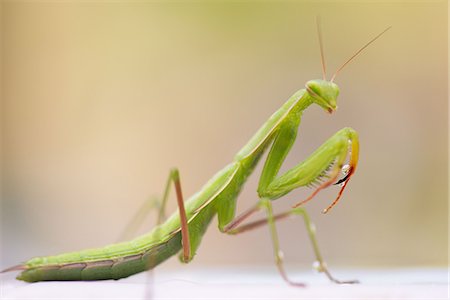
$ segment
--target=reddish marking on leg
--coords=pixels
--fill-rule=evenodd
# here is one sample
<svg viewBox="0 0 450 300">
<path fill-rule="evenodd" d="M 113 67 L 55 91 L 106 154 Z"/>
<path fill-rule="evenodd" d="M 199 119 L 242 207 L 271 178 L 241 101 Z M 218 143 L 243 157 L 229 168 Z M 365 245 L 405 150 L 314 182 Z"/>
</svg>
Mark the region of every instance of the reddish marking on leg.
<svg viewBox="0 0 450 300">
<path fill-rule="evenodd" d="M 178 178 L 174 181 L 175 187 L 179 209 L 181 227 L 182 239 L 183 253 L 183 257 L 184 261 L 188 261 L 190 256 L 190 244 L 189 233 L 188 229 L 187 220 L 182 193 L 180 181 Z"/>
<path fill-rule="evenodd" d="M 238 234 L 255 229 L 268 223 L 267 219 L 261 219 L 250 223 L 242 225 L 242 226 L 236 228 L 236 226 L 230 229 L 224 231 L 231 234 Z M 283 219 L 292 215 L 292 211 L 288 211 L 274 216 L 275 221 Z"/>
<path fill-rule="evenodd" d="M 255 206 L 242 213 L 242 214 L 237 217 L 224 227 L 223 231 L 226 232 L 228 232 L 234 229 L 246 219 L 261 209 L 259 206 L 260 205 L 255 205 Z"/>
<path fill-rule="evenodd" d="M 323 214 L 327 213 L 331 208 L 335 206 L 341 197 L 345 188 L 347 185 L 350 179 L 353 174 L 355 169 L 352 167 L 350 167 L 349 174 L 347 177 L 348 178 L 344 181 L 342 186 L 335 200 L 326 208 L 322 211 Z"/>
<path fill-rule="evenodd" d="M 308 202 L 312 199 L 317 195 L 319 191 L 326 188 L 332 184 L 336 179 L 339 173 L 338 170 L 333 173 L 335 173 L 329 180 L 325 182 L 316 189 L 309 197 L 302 201 L 294 205 L 293 208 L 299 207 L 300 206 Z"/>
<path fill-rule="evenodd" d="M 300 287 L 306 287 L 306 285 L 304 283 L 291 281 L 288 277 L 284 269 L 283 264 L 281 257 L 278 257 L 276 264 L 279 272 L 284 281 L 293 286 Z"/>
</svg>

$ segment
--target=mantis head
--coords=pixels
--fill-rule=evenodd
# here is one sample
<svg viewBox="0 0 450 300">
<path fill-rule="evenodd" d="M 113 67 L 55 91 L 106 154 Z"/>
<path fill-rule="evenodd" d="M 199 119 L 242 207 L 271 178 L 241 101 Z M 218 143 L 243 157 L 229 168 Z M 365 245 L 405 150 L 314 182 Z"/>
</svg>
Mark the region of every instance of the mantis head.
<svg viewBox="0 0 450 300">
<path fill-rule="evenodd" d="M 311 80 L 306 83 L 306 90 L 311 97 L 314 103 L 318 104 L 320 106 L 328 112 L 331 113 L 337 109 L 336 100 L 339 94 L 339 89 L 337 85 L 333 82 L 336 77 L 341 70 L 367 47 L 376 40 L 388 30 L 392 27 L 388 27 L 368 42 L 339 67 L 332 77 L 329 82 L 326 78 L 326 67 L 323 46 L 322 36 L 319 17 L 316 18 L 321 58 L 322 71 L 323 79 L 319 79 Z"/>
<path fill-rule="evenodd" d="M 316 80 L 311 80 L 306 83 L 306 90 L 311 97 L 313 102 L 317 104 L 330 113 L 334 112 L 337 108 L 336 100 L 339 94 L 339 90 L 338 86 L 334 83 L 330 81 L 319 79 L 314 79 Z"/>
</svg>

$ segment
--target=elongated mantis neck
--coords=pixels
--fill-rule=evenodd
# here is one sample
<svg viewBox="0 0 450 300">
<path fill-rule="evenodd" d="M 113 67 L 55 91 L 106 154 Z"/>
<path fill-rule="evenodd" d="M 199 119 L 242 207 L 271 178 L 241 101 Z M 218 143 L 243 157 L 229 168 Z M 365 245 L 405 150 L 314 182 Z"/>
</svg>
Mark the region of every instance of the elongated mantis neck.
<svg viewBox="0 0 450 300">
<path fill-rule="evenodd" d="M 271 140 L 272 133 L 276 130 L 283 121 L 290 116 L 295 115 L 299 116 L 307 107 L 313 103 L 312 98 L 304 88 L 294 93 L 262 126 L 249 141 L 236 155 L 234 159 L 236 161 L 240 161 L 248 158 L 255 153 L 262 152 L 268 145 L 266 142 Z M 253 161 L 256 163 L 257 160 Z"/>
<path fill-rule="evenodd" d="M 303 95 L 300 98 L 295 105 L 295 106 L 293 109 L 294 112 L 301 115 L 305 109 L 306 110 L 313 102 L 313 100 L 312 98 L 306 90 L 305 88 Z"/>
</svg>

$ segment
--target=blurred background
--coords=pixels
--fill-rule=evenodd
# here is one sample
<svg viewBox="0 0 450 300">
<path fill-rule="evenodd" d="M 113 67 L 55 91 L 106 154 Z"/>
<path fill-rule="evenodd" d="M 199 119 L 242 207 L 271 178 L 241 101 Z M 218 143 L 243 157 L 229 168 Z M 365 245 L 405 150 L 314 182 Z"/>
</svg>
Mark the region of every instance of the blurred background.
<svg viewBox="0 0 450 300">
<path fill-rule="evenodd" d="M 361 140 L 360 165 L 340 202 L 327 216 L 320 213 L 334 198 L 338 189 L 332 188 L 321 193 L 306 206 L 316 224 L 323 255 L 331 266 L 354 267 L 447 266 L 448 116 L 447 1 L 342 2 L 228 3 L 154 3 L 24 2 L 4 1 L 2 5 L 2 80 L 1 119 L 2 133 L 1 264 L 4 268 L 32 257 L 101 246 L 117 241 L 120 233 L 146 198 L 161 195 L 170 168 L 176 166 L 180 169 L 185 196 L 193 195 L 217 171 L 227 164 L 266 119 L 309 79 L 322 78 L 315 15 L 321 15 L 326 59 L 329 76 L 361 46 L 388 26 L 393 27 L 344 70 L 335 80 L 341 89 L 338 112 L 330 116 L 314 105 L 305 112 L 297 141 L 283 167 L 282 172 L 297 164 L 340 128 L 349 125 L 359 132 Z M 240 265 L 273 265 L 272 247 L 267 227 L 237 237 L 220 234 L 213 221 L 193 262 L 193 266 Z M 295 219 L 279 223 L 282 248 L 289 265 L 313 263 L 313 256 L 302 221 Z M 239 198 L 237 211 L 243 211 L 257 201 L 256 188 L 261 169 L 259 165 Z M 310 190 L 298 190 L 275 202 L 275 211 L 282 211 L 309 194 Z M 157 219 L 154 213 L 136 234 L 148 231 Z M 171 259 L 165 266 L 178 267 L 178 259 Z M 175 198 L 170 199 L 169 211 L 176 211 Z"/>
</svg>

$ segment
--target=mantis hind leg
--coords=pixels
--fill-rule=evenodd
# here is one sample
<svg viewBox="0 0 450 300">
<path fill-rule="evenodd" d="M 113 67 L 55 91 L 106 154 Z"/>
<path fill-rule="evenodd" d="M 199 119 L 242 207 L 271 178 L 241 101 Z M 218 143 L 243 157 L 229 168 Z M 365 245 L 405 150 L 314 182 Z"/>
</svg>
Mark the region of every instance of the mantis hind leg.
<svg viewBox="0 0 450 300">
<path fill-rule="evenodd" d="M 151 197 L 144 202 L 139 208 L 125 227 L 118 239 L 118 243 L 122 241 L 127 240 L 133 236 L 137 231 L 151 211 L 157 209 L 158 211 L 156 225 L 160 225 L 165 221 L 166 217 L 166 211 L 167 201 L 169 197 L 172 180 L 172 169 L 167 178 L 162 198 L 155 197 Z"/>
<path fill-rule="evenodd" d="M 161 210 L 161 202 L 157 197 L 153 197 L 146 200 L 139 208 L 124 228 L 116 242 L 121 242 L 130 239 L 138 230 L 150 212 L 156 209 Z M 161 223 L 158 219 L 157 226 Z"/>
<path fill-rule="evenodd" d="M 174 184 L 180 217 L 182 240 L 183 253 L 182 258 L 184 261 L 188 261 L 191 257 L 190 253 L 191 251 L 189 233 L 186 214 L 181 186 L 179 171 L 176 167 L 170 171 L 166 184 L 161 202 L 157 199 L 150 199 L 144 203 L 142 207 L 138 211 L 133 219 L 127 226 L 121 236 L 121 240 L 131 235 L 132 232 L 137 230 L 137 229 L 152 208 L 158 208 L 158 212 L 157 225 L 160 225 L 165 219 L 165 214 L 166 206 L 169 195 L 171 185 Z"/>
<path fill-rule="evenodd" d="M 148 199 L 141 205 L 132 218 L 127 224 L 122 232 L 119 237 L 118 242 L 122 241 L 127 240 L 133 236 L 137 231 L 151 211 L 157 209 L 158 211 L 156 225 L 160 225 L 165 221 L 166 217 L 166 211 L 167 201 L 169 197 L 171 184 L 172 184 L 173 171 L 171 170 L 167 178 L 162 198 L 152 197 Z"/>
</svg>

